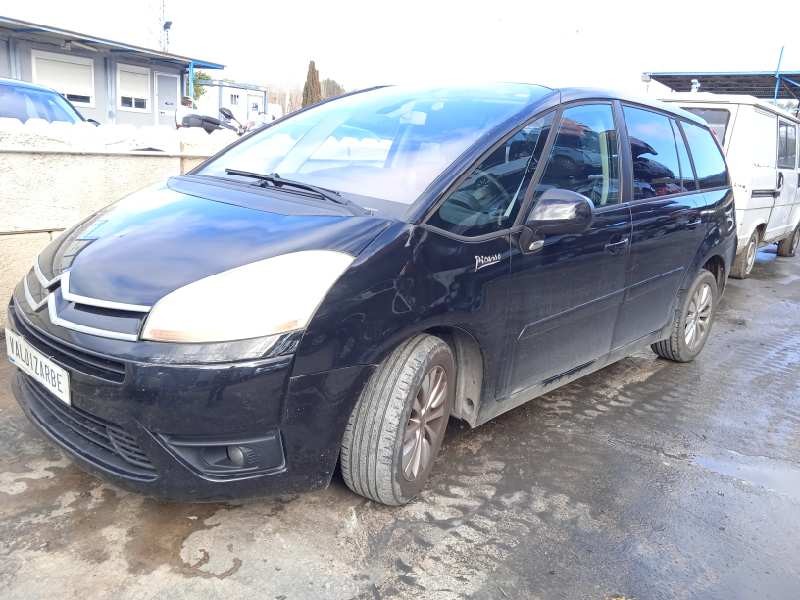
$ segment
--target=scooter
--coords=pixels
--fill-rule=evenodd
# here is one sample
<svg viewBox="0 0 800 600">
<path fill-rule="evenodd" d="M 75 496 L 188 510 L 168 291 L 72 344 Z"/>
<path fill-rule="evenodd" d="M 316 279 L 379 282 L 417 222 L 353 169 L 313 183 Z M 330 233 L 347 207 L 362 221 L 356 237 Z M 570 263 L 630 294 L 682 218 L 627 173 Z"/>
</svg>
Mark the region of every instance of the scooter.
<svg viewBox="0 0 800 600">
<path fill-rule="evenodd" d="M 198 114 L 190 114 L 183 117 L 181 124 L 182 127 L 198 127 L 202 128 L 208 133 L 221 129 L 228 129 L 233 131 L 240 136 L 248 131 L 247 127 L 237 120 L 230 109 L 223 107 L 218 110 L 223 118 L 219 119 L 206 115 Z"/>
</svg>

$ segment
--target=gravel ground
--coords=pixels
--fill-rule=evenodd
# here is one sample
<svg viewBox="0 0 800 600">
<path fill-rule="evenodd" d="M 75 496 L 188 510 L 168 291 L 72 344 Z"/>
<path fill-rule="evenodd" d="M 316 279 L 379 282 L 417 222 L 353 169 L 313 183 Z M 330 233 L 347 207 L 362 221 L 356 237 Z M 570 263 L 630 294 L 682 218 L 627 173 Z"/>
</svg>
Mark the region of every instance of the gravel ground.
<svg viewBox="0 0 800 600">
<path fill-rule="evenodd" d="M 761 251 L 751 280 L 729 282 L 710 341 L 696 363 L 678 366 L 644 351 L 472 430 L 453 422 L 432 481 L 420 500 L 400 509 L 382 507 L 352 495 L 337 477 L 329 489 L 304 495 L 232 504 L 165 504 L 117 489 L 83 473 L 30 426 L 8 391 L 12 368 L 0 356 L 0 596 L 5 600 L 40 598 L 278 598 L 478 598 L 657 599 L 698 598 L 782 600 L 800 597 L 800 260 L 777 258 L 773 248 Z"/>
</svg>

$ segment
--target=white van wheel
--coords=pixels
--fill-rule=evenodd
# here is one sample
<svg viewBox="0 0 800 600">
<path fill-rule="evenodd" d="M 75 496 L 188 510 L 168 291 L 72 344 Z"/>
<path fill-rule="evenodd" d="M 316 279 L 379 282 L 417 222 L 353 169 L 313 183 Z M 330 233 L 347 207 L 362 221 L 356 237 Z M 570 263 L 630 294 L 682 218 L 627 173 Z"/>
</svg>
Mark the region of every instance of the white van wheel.
<svg viewBox="0 0 800 600">
<path fill-rule="evenodd" d="M 799 246 L 800 248 L 800 225 L 799 225 L 790 236 L 780 241 L 778 245 L 777 255 L 783 257 L 793 257 L 796 253 Z"/>
<path fill-rule="evenodd" d="M 735 260 L 730 273 L 732 277 L 739 279 L 745 279 L 751 274 L 757 253 L 759 241 L 759 235 L 758 231 L 754 231 L 744 250 L 736 256 Z"/>
</svg>

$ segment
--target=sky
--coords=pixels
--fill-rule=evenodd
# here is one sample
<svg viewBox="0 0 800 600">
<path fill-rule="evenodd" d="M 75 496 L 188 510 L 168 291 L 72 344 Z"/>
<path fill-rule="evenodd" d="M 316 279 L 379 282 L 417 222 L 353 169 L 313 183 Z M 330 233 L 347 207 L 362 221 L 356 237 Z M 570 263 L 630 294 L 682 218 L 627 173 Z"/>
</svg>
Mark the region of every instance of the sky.
<svg viewBox="0 0 800 600">
<path fill-rule="evenodd" d="M 227 65 L 223 77 L 251 83 L 290 86 L 303 84 L 309 60 L 314 59 L 322 77 L 334 78 L 350 90 L 379 84 L 442 81 L 523 81 L 552 85 L 599 86 L 644 92 L 641 74 L 646 71 L 694 71 L 775 70 L 781 46 L 785 46 L 783 68 L 800 70 L 800 37 L 797 26 L 800 9 L 796 2 L 764 0 L 744 10 L 745 3 L 672 0 L 668 2 L 636 2 L 500 0 L 405 0 L 401 2 L 350 0 L 262 2 L 227 0 L 223 3 L 182 0 L 166 0 L 166 16 L 173 21 L 169 51 Z M 26 3 L 0 3 L 0 14 L 150 47 L 159 45 L 162 1 L 38 0 Z"/>
</svg>

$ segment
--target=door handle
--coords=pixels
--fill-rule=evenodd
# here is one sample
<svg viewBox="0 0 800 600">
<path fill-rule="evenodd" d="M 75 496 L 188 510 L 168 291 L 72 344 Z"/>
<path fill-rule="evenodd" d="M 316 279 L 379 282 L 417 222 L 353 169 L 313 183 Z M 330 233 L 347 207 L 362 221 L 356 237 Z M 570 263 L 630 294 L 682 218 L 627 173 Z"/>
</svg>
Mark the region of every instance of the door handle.
<svg viewBox="0 0 800 600">
<path fill-rule="evenodd" d="M 612 254 L 617 254 L 623 250 L 627 245 L 629 241 L 629 237 L 627 237 L 615 242 L 610 242 L 604 245 L 605 250 Z"/>
<path fill-rule="evenodd" d="M 687 224 L 687 228 L 689 229 L 693 229 L 697 227 L 702 224 L 702 220 L 703 219 L 699 218 Z"/>
<path fill-rule="evenodd" d="M 777 182 L 776 191 L 779 195 L 783 187 L 784 181 L 784 176 L 782 172 L 779 172 L 778 175 Z"/>
</svg>

